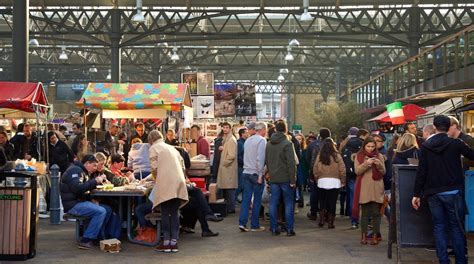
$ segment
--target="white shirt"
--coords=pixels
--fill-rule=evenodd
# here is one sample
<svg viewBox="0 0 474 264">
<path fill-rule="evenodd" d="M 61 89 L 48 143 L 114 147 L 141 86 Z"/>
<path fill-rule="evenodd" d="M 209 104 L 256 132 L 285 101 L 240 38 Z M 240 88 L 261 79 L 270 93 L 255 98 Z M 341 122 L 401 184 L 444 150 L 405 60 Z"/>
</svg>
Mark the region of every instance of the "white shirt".
<svg viewBox="0 0 474 264">
<path fill-rule="evenodd" d="M 340 179 L 332 178 L 320 178 L 322 179 L 318 179 L 318 187 L 324 189 L 337 189 L 341 188 L 341 183 Z"/>
</svg>

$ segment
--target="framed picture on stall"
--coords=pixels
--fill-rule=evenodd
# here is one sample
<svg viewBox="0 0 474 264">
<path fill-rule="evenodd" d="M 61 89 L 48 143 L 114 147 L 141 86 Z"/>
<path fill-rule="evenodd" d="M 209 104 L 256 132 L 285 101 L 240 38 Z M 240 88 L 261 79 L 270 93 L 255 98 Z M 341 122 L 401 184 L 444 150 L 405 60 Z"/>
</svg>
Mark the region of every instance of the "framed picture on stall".
<svg viewBox="0 0 474 264">
<path fill-rule="evenodd" d="M 197 73 L 189 72 L 185 73 L 182 73 L 181 78 L 182 76 L 182 83 L 184 83 L 188 84 L 191 96 L 192 95 L 196 95 L 197 93 Z"/>
<path fill-rule="evenodd" d="M 200 95 L 213 95 L 214 91 L 214 80 L 213 73 L 197 73 L 197 93 Z"/>
</svg>

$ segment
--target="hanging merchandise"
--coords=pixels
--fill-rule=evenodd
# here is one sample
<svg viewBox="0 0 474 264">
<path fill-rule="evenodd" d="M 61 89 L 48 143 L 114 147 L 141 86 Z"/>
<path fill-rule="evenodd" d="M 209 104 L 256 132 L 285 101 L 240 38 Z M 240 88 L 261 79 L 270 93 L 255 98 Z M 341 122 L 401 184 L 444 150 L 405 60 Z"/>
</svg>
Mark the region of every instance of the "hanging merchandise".
<svg viewBox="0 0 474 264">
<path fill-rule="evenodd" d="M 197 73 L 183 73 L 182 76 L 182 83 L 184 83 L 188 84 L 191 96 L 192 95 L 196 95 L 197 93 Z"/>
<path fill-rule="evenodd" d="M 210 118 L 214 118 L 214 97 L 212 96 L 198 96 L 197 99 L 197 117 L 203 119 Z"/>
<path fill-rule="evenodd" d="M 253 84 L 237 84 L 237 95 L 235 99 L 236 111 L 236 116 L 256 116 L 256 104 L 255 85 Z"/>
<path fill-rule="evenodd" d="M 198 95 L 212 95 L 214 91 L 214 80 L 213 73 L 197 73 L 197 91 Z"/>
<path fill-rule="evenodd" d="M 220 117 L 235 116 L 235 99 L 237 91 L 235 84 L 218 84 L 214 86 L 215 108 L 215 117 Z"/>
</svg>

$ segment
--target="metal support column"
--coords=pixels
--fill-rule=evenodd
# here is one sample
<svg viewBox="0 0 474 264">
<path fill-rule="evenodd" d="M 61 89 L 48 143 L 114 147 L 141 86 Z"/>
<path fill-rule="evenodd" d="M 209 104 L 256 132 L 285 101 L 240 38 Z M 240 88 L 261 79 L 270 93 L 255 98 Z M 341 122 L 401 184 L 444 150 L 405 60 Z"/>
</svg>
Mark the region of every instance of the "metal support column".
<svg viewBox="0 0 474 264">
<path fill-rule="evenodd" d="M 161 48 L 157 47 L 153 49 L 153 54 L 152 75 L 152 79 L 154 83 L 159 83 L 160 81 L 161 60 L 160 57 L 160 49 Z"/>
<path fill-rule="evenodd" d="M 120 31 L 121 24 L 120 21 L 120 10 L 116 8 L 111 10 L 111 31 L 110 35 L 111 45 L 111 81 L 114 83 L 121 83 L 121 46 L 122 34 Z"/>
<path fill-rule="evenodd" d="M 340 66 L 336 66 L 335 79 L 335 85 L 336 101 L 340 101 L 341 93 L 341 71 Z"/>
<path fill-rule="evenodd" d="M 407 34 L 409 42 L 409 49 L 410 57 L 416 56 L 419 52 L 420 45 L 419 44 L 422 35 L 421 30 L 420 20 L 421 16 L 421 8 L 417 6 L 414 6 L 409 8 L 408 13 L 409 11 L 409 31 Z"/>
<path fill-rule="evenodd" d="M 29 47 L 29 0 L 13 0 L 13 28 L 12 32 L 13 50 L 13 76 L 12 80 L 18 82 L 28 82 L 29 60 L 28 61 Z"/>
</svg>

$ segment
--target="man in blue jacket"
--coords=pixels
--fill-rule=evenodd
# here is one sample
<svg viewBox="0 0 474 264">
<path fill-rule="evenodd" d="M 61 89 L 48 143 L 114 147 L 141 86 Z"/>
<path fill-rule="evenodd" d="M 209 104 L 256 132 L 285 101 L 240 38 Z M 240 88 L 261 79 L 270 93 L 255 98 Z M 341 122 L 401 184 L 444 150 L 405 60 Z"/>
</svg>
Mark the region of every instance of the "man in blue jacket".
<svg viewBox="0 0 474 264">
<path fill-rule="evenodd" d="M 419 165 L 414 190 L 414 196 L 412 200 L 412 205 L 414 209 L 418 210 L 420 206 L 420 198 L 422 195 L 427 198 L 432 216 L 437 255 L 440 263 L 450 263 L 447 251 L 448 236 L 453 246 L 453 250 L 458 264 L 467 263 L 465 248 L 464 225 L 465 206 L 462 193 L 464 182 L 463 166 L 461 158 L 461 155 L 471 160 L 474 160 L 474 150 L 459 139 L 450 138 L 447 133 L 450 126 L 450 117 L 443 115 L 439 115 L 434 118 L 434 123 L 436 134 L 427 141 L 422 144 L 419 159 Z"/>
<path fill-rule="evenodd" d="M 87 154 L 81 162 L 77 161 L 67 169 L 61 177 L 60 187 L 61 197 L 64 209 L 65 212 L 74 215 L 89 217 L 90 221 L 88 226 L 81 240 L 78 244 L 79 249 L 90 249 L 92 246 L 92 240 L 96 240 L 106 219 L 107 215 L 111 213 L 111 209 L 92 201 L 89 196 L 89 192 L 94 189 L 106 179 L 106 175 L 102 175 L 95 178 L 89 176 L 97 170 L 98 162 L 94 155 Z"/>
</svg>

